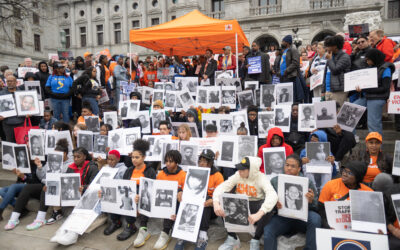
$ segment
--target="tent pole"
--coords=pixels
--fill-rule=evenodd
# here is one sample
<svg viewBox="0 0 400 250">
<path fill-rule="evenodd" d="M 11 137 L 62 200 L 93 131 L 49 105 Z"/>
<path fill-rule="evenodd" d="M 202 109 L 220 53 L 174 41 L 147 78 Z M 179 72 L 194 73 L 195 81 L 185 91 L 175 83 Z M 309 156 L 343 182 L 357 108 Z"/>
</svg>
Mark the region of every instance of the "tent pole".
<svg viewBox="0 0 400 250">
<path fill-rule="evenodd" d="M 235 45 L 236 49 L 236 66 L 235 73 L 237 78 L 239 77 L 238 72 L 239 72 L 238 69 L 239 68 L 238 59 L 239 55 L 238 54 L 238 40 L 237 33 L 235 33 L 235 41 L 236 47 Z"/>
<path fill-rule="evenodd" d="M 130 70 L 130 74 L 132 74 L 132 59 L 131 54 L 132 56 L 131 47 L 131 43 L 129 40 L 129 54 L 130 62 L 129 60 Z M 131 76 L 129 80 L 129 84 L 131 82 L 132 76 Z"/>
</svg>

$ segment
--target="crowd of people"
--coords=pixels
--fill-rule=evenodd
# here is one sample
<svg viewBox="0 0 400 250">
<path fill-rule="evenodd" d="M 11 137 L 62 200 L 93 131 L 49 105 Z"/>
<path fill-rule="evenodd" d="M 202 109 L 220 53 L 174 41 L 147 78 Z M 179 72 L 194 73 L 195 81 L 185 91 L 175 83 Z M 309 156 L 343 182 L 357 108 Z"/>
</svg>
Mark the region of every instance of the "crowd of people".
<svg viewBox="0 0 400 250">
<path fill-rule="evenodd" d="M 40 81 L 43 100 L 47 100 L 43 116 L 22 116 L 0 117 L 0 134 L 2 141 L 16 142 L 14 128 L 24 126 L 26 118 L 30 118 L 33 125 L 47 130 L 66 131 L 71 132 L 72 146 L 65 138 L 55 142 L 55 150 L 63 153 L 62 173 L 79 173 L 81 177 L 79 192 L 84 193 L 102 167 L 119 168 L 116 178 L 135 181 L 139 188 L 140 177 L 178 182 L 178 206 L 181 201 L 186 173 L 181 167 L 183 161 L 192 162 L 177 150 L 164 151 L 161 162 L 147 162 L 145 156 L 162 149 L 162 145 L 150 145 L 146 139 L 135 139 L 127 156 L 116 150 L 119 145 L 108 145 L 106 159 L 94 158 L 86 148 L 77 146 L 77 132 L 89 129 L 83 117 L 98 116 L 102 119 L 99 131 L 100 135 L 108 135 L 110 131 L 120 128 L 142 127 L 149 123 L 144 117 L 126 120 L 119 119 L 116 126 L 103 118 L 103 112 L 118 111 L 125 90 L 121 87 L 127 83 L 134 86 L 128 94 L 130 100 L 141 100 L 139 111 L 165 110 L 165 118 L 152 128 L 152 135 L 168 136 L 177 141 L 190 141 L 194 136 L 187 123 L 195 123 L 200 137 L 218 138 L 220 132 L 215 124 L 202 125 L 202 116 L 209 113 L 226 114 L 237 110 L 227 107 L 212 108 L 194 107 L 178 112 L 164 109 L 166 100 L 154 100 L 147 104 L 143 103 L 143 87 L 154 88 L 159 81 L 159 70 L 168 68 L 173 74 L 170 80 L 174 82 L 175 77 L 198 77 L 198 85 L 206 79 L 211 86 L 215 85 L 215 71 L 232 70 L 241 83 L 240 89 L 245 92 L 244 81 L 258 81 L 258 86 L 293 82 L 293 102 L 291 106 L 290 130 L 286 133 L 266 120 L 259 128 L 258 112 L 280 108 L 271 92 L 260 98 L 260 102 L 266 104 L 264 109 L 255 101 L 245 109 L 248 127 L 242 122 L 233 135 L 258 137 L 260 129 L 267 131 L 266 138 L 257 137 L 258 151 L 241 159 L 230 167 L 222 167 L 217 164 L 221 152 L 205 149 L 197 157 L 197 167 L 211 168 L 206 199 L 195 249 L 206 249 L 208 242 L 207 232 L 212 218 L 225 217 L 226 212 L 222 207 L 220 196 L 226 192 L 248 195 L 250 215 L 247 222 L 256 225 L 256 230 L 250 242 L 250 250 L 260 249 L 260 239 L 264 238 L 264 249 L 277 249 L 277 236 L 303 232 L 306 236 L 306 249 L 316 249 L 316 228 L 331 228 L 327 221 L 324 202 L 349 199 L 349 190 L 358 190 L 383 192 L 388 236 L 391 249 L 398 249 L 400 245 L 400 229 L 391 195 L 400 192 L 399 178 L 392 175 L 393 157 L 383 150 L 383 136 L 382 119 L 390 92 L 398 88 L 397 80 L 391 80 L 395 69 L 393 62 L 400 61 L 400 45 L 385 37 L 383 30 L 373 30 L 368 36 L 362 35 L 348 43 L 342 34 L 327 37 L 324 41 L 316 42 L 299 50 L 293 46 L 292 36 L 288 35 L 283 38 L 280 48 L 271 47 L 267 53 L 260 50 L 260 45 L 253 41 L 250 47 L 244 46 L 242 54 L 234 55 L 230 46 L 225 46 L 218 57 L 208 48 L 203 55 L 190 57 L 172 56 L 146 57 L 142 62 L 137 55 L 127 57 L 123 55 L 93 57 L 89 51 L 71 61 L 65 58 L 37 63 L 38 72 L 25 74 L 23 81 Z M 45 201 L 47 168 L 51 167 L 48 162 L 30 158 L 31 174 L 24 174 L 17 168 L 13 170 L 17 178 L 17 183 L 0 188 L 0 221 L 8 205 L 13 210 L 4 229 L 13 230 L 27 213 L 25 206 L 31 197 L 40 200 L 40 208 L 34 221 L 26 226 L 26 230 L 36 230 L 61 219 L 69 213 L 62 207 L 52 207 L 52 215 L 46 220 L 47 208 Z M 327 128 L 316 128 L 311 132 L 298 131 L 299 104 L 312 102 L 316 97 L 322 101 L 336 100 L 337 113 L 346 101 L 367 107 L 366 113 L 359 123 L 356 129 L 369 129 L 368 137 L 358 139 L 365 147 L 355 148 L 357 142 L 355 132 L 345 131 L 338 125 Z M 264 148 L 284 147 L 286 157 L 282 173 L 295 176 L 305 176 L 309 178 L 309 191 L 303 194 L 309 203 L 307 221 L 282 217 L 276 212 L 283 207 L 278 200 L 278 178 L 264 174 Z M 116 239 L 123 241 L 128 239 L 137 232 L 134 247 L 142 247 L 151 236 L 147 228 L 149 217 L 141 214 L 135 217 L 110 214 L 103 235 L 110 235 L 123 226 Z M 330 142 L 330 155 L 323 154 L 332 166 L 332 173 L 318 187 L 314 176 L 307 173 L 305 165 L 310 162 L 305 153 L 305 142 Z M 377 67 L 378 88 L 344 92 L 344 73 L 372 67 Z M 1 90 L 0 95 L 12 94 L 25 89 L 18 83 L 16 74 L 6 66 L 2 66 L 0 78 Z M 175 218 L 163 220 L 163 228 L 153 249 L 165 249 L 170 241 Z M 78 233 L 59 229 L 51 241 L 66 245 L 74 244 L 78 239 Z M 229 232 L 226 241 L 218 248 L 223 250 L 240 248 L 240 239 L 236 233 Z M 250 57 L 260 57 L 261 73 L 248 74 Z M 322 85 L 310 91 L 310 77 L 324 71 Z M 19 67 L 34 67 L 32 60 L 28 57 Z M 178 239 L 174 249 L 184 249 L 186 241 Z M 174 134 L 171 122 L 183 122 Z M 102 104 L 98 102 L 106 92 L 110 100 Z M 400 117 L 395 115 L 396 130 L 400 132 Z M 306 118 L 310 116 L 310 110 L 305 108 Z M 146 199 L 137 195 L 132 200 Z"/>
</svg>

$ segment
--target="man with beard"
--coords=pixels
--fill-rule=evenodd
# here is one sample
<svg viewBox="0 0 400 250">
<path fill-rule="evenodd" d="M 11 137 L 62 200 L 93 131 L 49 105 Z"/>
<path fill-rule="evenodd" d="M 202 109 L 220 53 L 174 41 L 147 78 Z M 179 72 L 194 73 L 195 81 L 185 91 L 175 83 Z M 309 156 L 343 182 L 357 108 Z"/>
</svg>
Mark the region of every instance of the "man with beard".
<svg viewBox="0 0 400 250">
<path fill-rule="evenodd" d="M 246 55 L 246 58 L 245 63 L 247 70 L 250 66 L 248 62 L 250 58 L 259 57 L 260 57 L 261 63 L 261 73 L 251 74 L 247 74 L 246 81 L 259 81 L 260 84 L 269 84 L 272 82 L 272 78 L 270 70 L 269 55 L 264 53 L 259 50 L 259 45 L 257 42 L 253 42 L 252 44 L 250 53 Z"/>
</svg>

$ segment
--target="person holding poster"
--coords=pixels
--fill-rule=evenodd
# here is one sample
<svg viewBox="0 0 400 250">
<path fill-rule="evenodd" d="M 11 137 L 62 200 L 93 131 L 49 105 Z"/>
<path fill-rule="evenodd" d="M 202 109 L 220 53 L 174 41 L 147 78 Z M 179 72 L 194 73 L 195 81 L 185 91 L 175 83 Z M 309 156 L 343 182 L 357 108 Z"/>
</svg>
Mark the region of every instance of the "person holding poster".
<svg viewBox="0 0 400 250">
<path fill-rule="evenodd" d="M 362 182 L 366 172 L 366 166 L 363 162 L 357 161 L 350 161 L 343 164 L 341 168 L 341 177 L 327 182 L 320 192 L 318 209 L 322 220 L 322 228 L 330 228 L 326 218 L 326 214 L 324 204 L 327 201 L 336 201 L 349 200 L 349 191 L 352 190 L 369 191 L 373 191 L 371 188 L 364 184 Z"/>
<path fill-rule="evenodd" d="M 327 61 L 325 57 L 326 51 L 324 46 L 324 42 L 318 42 L 317 49 L 317 55 L 313 60 L 310 68 L 310 72 L 312 75 L 316 75 L 324 70 Z M 321 91 L 322 87 L 321 85 L 316 87 L 313 90 L 314 97 L 320 97 L 321 95 Z"/>
<path fill-rule="evenodd" d="M 149 142 L 141 139 L 137 139 L 133 144 L 133 150 L 131 156 L 133 166 L 127 169 L 124 174 L 122 178 L 124 180 L 128 180 L 135 181 L 137 186 L 137 192 L 139 189 L 140 177 L 144 177 L 152 179 L 155 179 L 156 173 L 154 169 L 150 167 L 146 166 L 144 162 L 146 154 L 150 147 Z M 137 227 L 135 226 L 136 218 L 129 216 L 125 216 L 126 224 L 124 229 L 121 233 L 117 235 L 117 239 L 120 241 L 126 240 L 137 232 Z M 115 214 L 110 214 L 111 221 L 107 226 L 104 231 L 104 235 L 110 235 L 122 226 L 121 220 L 121 215 Z M 138 220 L 140 217 L 140 230 L 147 232 L 147 227 L 148 217 L 143 215 L 138 215 Z M 141 245 L 136 244 L 138 239 L 141 239 L 142 236 L 140 232 L 136 239 L 134 244 L 136 248 Z M 135 198 L 135 203 L 138 203 L 139 199 L 137 194 Z M 142 243 L 149 238 L 149 236 L 144 238 L 145 239 Z"/>
<path fill-rule="evenodd" d="M 210 85 L 214 86 L 215 82 L 215 72 L 217 69 L 218 65 L 217 61 L 213 59 L 213 52 L 211 49 L 207 49 L 205 53 L 206 60 L 205 64 L 201 67 L 199 74 L 200 78 L 200 80 L 205 80 L 209 79 L 210 83 Z"/>
<path fill-rule="evenodd" d="M 389 62 L 385 62 L 385 56 L 382 52 L 377 49 L 369 49 L 365 56 L 367 64 L 371 67 L 378 67 L 378 87 L 376 88 L 360 89 L 357 85 L 356 90 L 362 96 L 353 103 L 366 107 L 368 111 L 367 116 L 367 121 L 369 132 L 377 132 L 382 134 L 383 130 L 382 125 L 382 118 L 383 106 L 385 105 L 390 94 L 390 86 L 395 68 L 393 64 Z"/>
<path fill-rule="evenodd" d="M 236 193 L 247 195 L 249 199 L 250 214 L 248 219 L 251 224 L 256 224 L 256 229 L 254 237 L 250 242 L 250 249 L 259 249 L 259 241 L 264 231 L 264 227 L 272 215 L 271 211 L 272 211 L 278 201 L 278 197 L 267 176 L 259 171 L 259 167 L 261 163 L 261 159 L 257 157 L 244 157 L 241 162 L 235 165 L 238 170 L 235 174 L 216 188 L 213 195 L 213 201 L 214 211 L 217 216 L 225 217 L 224 211 L 220 203 L 220 198 L 223 193 L 231 191 L 236 186 Z M 220 249 L 234 249 L 238 247 L 240 248 L 240 240 L 235 233 L 228 233 L 228 236 L 224 243 L 220 247 Z"/>
<path fill-rule="evenodd" d="M 316 250 L 316 240 L 315 229 L 321 227 L 321 218 L 318 212 L 318 193 L 314 184 L 309 179 L 309 187 L 308 191 L 305 195 L 309 203 L 308 208 L 308 218 L 307 222 L 297 219 L 283 217 L 276 214 L 272 217 L 269 223 L 264 227 L 264 241 L 269 243 L 264 245 L 264 250 L 277 250 L 277 237 L 289 233 L 297 232 L 306 233 L 306 244 L 305 249 Z M 301 172 L 302 166 L 301 160 L 297 155 L 293 154 L 287 157 L 284 168 L 284 172 L 286 175 L 303 176 Z M 278 187 L 278 176 L 276 176 L 271 180 L 271 184 L 277 192 Z M 278 200 L 277 205 L 277 209 L 281 209 L 282 205 Z"/>
<path fill-rule="evenodd" d="M 270 84 L 272 81 L 270 65 L 269 60 L 269 55 L 264 53 L 260 51 L 260 47 L 258 43 L 259 42 L 254 41 L 251 46 L 251 51 L 246 55 L 245 64 L 248 71 L 245 81 L 258 81 L 260 85 L 261 84 Z M 249 64 L 252 60 L 255 64 Z"/>
</svg>

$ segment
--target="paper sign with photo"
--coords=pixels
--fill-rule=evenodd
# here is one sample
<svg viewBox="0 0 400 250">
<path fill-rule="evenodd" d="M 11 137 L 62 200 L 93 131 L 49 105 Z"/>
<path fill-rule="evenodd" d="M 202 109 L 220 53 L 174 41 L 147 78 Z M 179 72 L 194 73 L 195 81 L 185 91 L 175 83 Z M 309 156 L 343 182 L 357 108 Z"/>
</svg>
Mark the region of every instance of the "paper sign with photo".
<svg viewBox="0 0 400 250">
<path fill-rule="evenodd" d="M 105 103 L 109 101 L 109 97 L 106 89 L 104 88 L 102 88 L 101 91 L 101 97 L 98 101 L 98 103 L 99 105 Z"/>
<path fill-rule="evenodd" d="M 242 136 L 238 136 L 238 155 L 237 162 L 235 163 L 239 163 L 241 160 L 242 159 L 247 156 L 257 156 L 258 149 L 257 145 L 258 141 L 258 137 L 256 136 L 248 136 L 240 135 Z"/>
<path fill-rule="evenodd" d="M 217 126 L 219 134 L 220 135 L 235 135 L 237 134 L 235 130 L 233 128 L 233 114 L 217 114 Z"/>
<path fill-rule="evenodd" d="M 242 110 L 242 111 L 233 112 L 229 113 L 233 116 L 233 131 L 237 133 L 237 131 L 241 126 L 242 123 L 244 123 L 244 127 L 249 131 L 248 119 L 248 115 L 246 110 Z M 249 135 L 249 132 L 246 134 Z"/>
<path fill-rule="evenodd" d="M 95 134 L 94 135 L 93 141 L 94 139 L 93 148 L 93 156 L 94 158 L 101 157 L 102 159 L 106 159 L 107 155 L 108 140 L 108 136 L 105 135 Z"/>
<path fill-rule="evenodd" d="M 36 158 L 37 158 L 42 161 L 46 160 L 45 159 L 45 130 L 39 129 L 31 129 L 28 133 L 30 158 L 34 160 Z"/>
<path fill-rule="evenodd" d="M 125 143 L 124 145 L 125 138 L 122 137 L 123 133 L 123 129 L 115 129 L 108 132 L 108 148 L 109 146 L 110 150 L 114 150 L 123 151 L 124 147 Z"/>
<path fill-rule="evenodd" d="M 250 106 L 255 104 L 254 101 L 255 100 L 253 91 L 251 90 L 243 90 L 245 91 L 237 92 L 237 95 L 241 111 L 246 109 Z"/>
<path fill-rule="evenodd" d="M 275 126 L 281 129 L 283 133 L 284 132 L 290 132 L 291 116 L 291 105 L 277 105 L 275 108 Z"/>
<path fill-rule="evenodd" d="M 219 108 L 221 105 L 221 89 L 222 88 L 213 86 L 214 87 L 207 87 L 207 91 L 208 96 L 207 100 L 207 104 L 206 108 L 210 108 L 212 107 Z"/>
<path fill-rule="evenodd" d="M 114 214 L 118 214 L 126 216 L 135 217 L 137 216 L 137 207 L 135 202 L 136 188 L 136 182 L 126 180 L 106 179 L 102 178 L 100 182 L 102 195 L 101 202 L 101 211 Z"/>
<path fill-rule="evenodd" d="M 118 127 L 118 115 L 116 111 L 110 111 L 108 112 L 104 112 L 103 115 L 104 118 L 103 122 L 112 126 L 112 129 L 117 129 Z"/>
<path fill-rule="evenodd" d="M 33 67 L 18 67 L 18 78 L 23 78 L 21 79 L 25 78 L 26 73 L 31 72 L 31 73 L 35 73 L 39 71 L 37 68 Z"/>
<path fill-rule="evenodd" d="M 329 226 L 334 229 L 337 230 L 351 230 L 351 220 L 350 207 L 350 203 L 349 199 L 344 201 L 326 201 L 324 204 L 326 213 L 326 217 L 328 221 Z"/>
<path fill-rule="evenodd" d="M 154 184 L 155 180 L 153 179 L 145 178 L 140 176 L 139 195 L 138 210 L 140 214 L 150 217 L 152 212 L 152 201 L 154 197 L 153 194 L 154 194 L 153 189 Z"/>
<path fill-rule="evenodd" d="M 179 209 L 174 226 L 172 234 L 172 237 L 192 242 L 196 242 L 198 237 L 199 229 L 203 212 L 204 206 L 204 201 L 186 201 L 182 200 L 180 204 Z"/>
<path fill-rule="evenodd" d="M 230 108 L 231 109 L 236 109 L 236 87 L 234 86 L 222 86 L 221 89 L 221 106 L 226 106 Z M 198 94 L 196 98 L 198 98 L 199 95 Z"/>
<path fill-rule="evenodd" d="M 140 139 L 141 135 L 141 131 L 140 127 L 132 127 L 130 128 L 124 128 L 123 131 L 123 135 L 122 135 L 125 141 L 124 145 L 125 145 L 124 149 L 122 153 L 122 154 L 127 155 L 133 151 L 133 144 L 135 140 Z"/>
<path fill-rule="evenodd" d="M 79 173 L 65 173 L 60 175 L 61 191 L 61 206 L 76 206 L 78 203 L 81 197 L 81 193 L 79 191 L 79 187 L 81 186 L 80 175 Z"/>
<path fill-rule="evenodd" d="M 138 119 L 140 122 L 141 126 L 141 130 L 143 134 L 149 134 L 151 133 L 151 129 L 150 116 L 148 110 L 144 110 L 136 113 L 136 115 L 134 119 Z"/>
<path fill-rule="evenodd" d="M 244 84 L 244 89 L 248 89 L 248 88 L 253 90 L 258 89 L 259 89 L 259 82 L 257 81 L 245 81 Z"/>
<path fill-rule="evenodd" d="M 48 206 L 60 206 L 61 196 L 61 191 L 60 174 L 58 173 L 47 173 L 46 176 L 46 184 L 45 201 L 45 205 Z"/>
<path fill-rule="evenodd" d="M 317 74 L 313 74 L 310 78 L 310 90 L 312 90 L 319 86 L 321 86 L 323 82 L 324 72 L 324 70 L 321 70 L 320 72 L 319 70 Z"/>
<path fill-rule="evenodd" d="M 151 97 L 153 94 L 154 89 L 146 86 L 142 86 L 142 92 L 141 90 L 142 96 L 142 102 L 143 104 L 150 105 L 151 103 Z"/>
<path fill-rule="evenodd" d="M 82 130 L 78 130 L 77 135 L 77 147 L 82 147 L 88 150 L 88 152 L 92 153 L 93 151 L 93 132 L 91 131 Z"/>
<path fill-rule="evenodd" d="M 276 103 L 276 101 L 275 84 L 264 84 L 259 87 L 261 88 L 260 95 L 260 106 L 262 109 L 267 107 L 274 108 Z"/>
<path fill-rule="evenodd" d="M 84 116 L 85 123 L 88 131 L 96 132 L 100 132 L 100 118 L 98 116 L 94 116 L 94 115 L 92 116 Z"/>
<path fill-rule="evenodd" d="M 316 129 L 316 119 L 314 107 L 314 104 L 299 104 L 298 109 L 298 131 L 305 132 L 310 132 Z"/>
<path fill-rule="evenodd" d="M 393 204 L 393 207 L 396 214 L 397 220 L 399 220 L 400 216 L 400 194 L 392 194 L 391 196 Z"/>
<path fill-rule="evenodd" d="M 258 112 L 258 134 L 259 138 L 266 138 L 270 129 L 274 127 L 275 121 L 275 112 L 273 111 L 261 111 L 263 112 Z"/>
<path fill-rule="evenodd" d="M 268 175 L 276 176 L 276 175 L 284 173 L 284 167 L 286 159 L 286 156 L 285 147 L 270 147 L 268 148 L 263 148 L 264 173 Z"/>
<path fill-rule="evenodd" d="M 17 91 L 14 93 L 16 102 L 17 112 L 19 116 L 34 115 L 40 113 L 38 95 L 36 90 L 32 90 L 34 91 Z"/>
<path fill-rule="evenodd" d="M 393 166 L 392 175 L 400 176 L 400 140 L 396 140 L 395 142 L 395 146 L 393 162 Z"/>
<path fill-rule="evenodd" d="M 26 91 L 36 91 L 38 96 L 38 99 L 41 100 L 43 95 L 40 83 L 40 81 L 24 81 L 25 92 Z"/>
<path fill-rule="evenodd" d="M 388 102 L 388 113 L 391 114 L 400 114 L 400 91 L 392 91 L 394 92 L 390 92 L 390 96 Z"/>
<path fill-rule="evenodd" d="M 56 136 L 58 131 L 54 130 L 46 130 L 45 145 L 45 153 L 48 154 L 51 152 L 53 152 L 56 145 Z"/>
<path fill-rule="evenodd" d="M 159 126 L 160 122 L 166 119 L 165 109 L 156 110 L 152 109 L 151 114 L 152 128 L 152 132 L 155 133 L 159 133 Z"/>
<path fill-rule="evenodd" d="M 17 144 L 9 142 L 3 141 L 1 142 L 2 146 L 2 165 L 3 169 L 10 170 L 12 170 L 16 168 L 16 159 L 14 151 L 14 146 L 17 146 Z"/>
<path fill-rule="evenodd" d="M 293 83 L 291 82 L 287 83 L 280 83 L 275 86 L 276 100 L 276 104 L 290 104 L 290 106 L 293 102 L 294 97 L 293 90 Z"/>
<path fill-rule="evenodd" d="M 317 120 L 316 122 L 317 124 L 317 128 L 329 128 L 335 126 L 337 123 L 336 102 L 337 101 L 326 101 L 318 103 L 318 105 L 314 105 L 315 112 Z"/>
<path fill-rule="evenodd" d="M 238 161 L 238 140 L 237 136 L 224 136 L 222 137 L 218 137 L 218 148 L 219 156 L 217 161 L 217 165 L 220 166 L 226 167 L 235 168 L 235 167 L 234 163 Z"/>
<path fill-rule="evenodd" d="M 70 131 L 57 131 L 55 141 L 56 139 L 56 143 L 61 139 L 67 139 L 68 143 L 69 153 L 68 152 L 69 157 L 73 157 L 72 156 L 73 145 Z"/>
<path fill-rule="evenodd" d="M 218 150 L 218 138 L 216 137 L 200 138 L 192 137 L 191 136 L 190 141 L 196 143 L 198 146 L 198 156 L 200 155 L 203 150 L 208 149 L 212 150 L 215 154 Z"/>
<path fill-rule="evenodd" d="M 344 91 L 347 92 L 354 90 L 358 87 L 361 89 L 376 88 L 378 87 L 378 85 L 377 68 L 375 67 L 373 68 L 367 68 L 349 72 L 344 74 Z"/>
<path fill-rule="evenodd" d="M 13 116 L 16 116 L 17 114 L 15 102 L 12 94 L 7 94 L 9 95 L 4 95 L 0 96 L 0 116 L 4 117 L 5 118 Z"/>
<path fill-rule="evenodd" d="M 171 150 L 179 150 L 179 142 L 178 140 L 174 140 L 170 139 L 171 140 L 167 140 L 163 141 L 162 148 L 161 166 L 161 168 L 164 168 L 165 166 L 165 160 L 164 158 L 166 153 Z"/>
<path fill-rule="evenodd" d="M 14 147 L 13 148 L 16 161 L 16 168 L 18 168 L 21 172 L 22 173 L 31 173 L 30 162 L 27 146 L 18 144 L 19 145 L 14 145 Z"/>
<path fill-rule="evenodd" d="M 171 139 L 171 135 L 145 135 L 144 134 L 143 139 L 148 141 L 150 144 L 150 148 L 146 153 L 146 161 L 152 162 L 153 161 L 161 161 L 162 153 L 162 149 L 163 143 L 165 140 L 169 140 Z"/>
<path fill-rule="evenodd" d="M 228 232 L 256 232 L 254 227 L 250 222 L 249 224 L 248 218 L 250 214 L 249 203 L 247 195 L 239 194 L 223 193 L 221 197 L 221 205 L 223 210 L 225 214 L 224 221 L 224 225 Z"/>
<path fill-rule="evenodd" d="M 233 78 L 233 70 L 226 70 L 222 71 L 215 71 L 215 79 L 219 79 L 224 78 L 229 79 Z"/>
<path fill-rule="evenodd" d="M 208 184 L 210 172 L 210 168 L 188 167 L 185 182 L 182 198 L 182 200 L 201 200 L 204 202 L 206 198 L 208 188 Z"/>
<path fill-rule="evenodd" d="M 63 162 L 64 154 L 64 153 L 60 151 L 56 151 L 49 153 L 47 159 L 48 160 L 46 169 L 46 173 L 62 173 L 63 169 L 63 165 L 64 161 Z"/>
<path fill-rule="evenodd" d="M 341 129 L 351 132 L 355 129 L 359 121 L 363 115 L 367 108 L 353 103 L 345 102 L 341 108 L 337 116 L 337 122 Z"/>
</svg>

